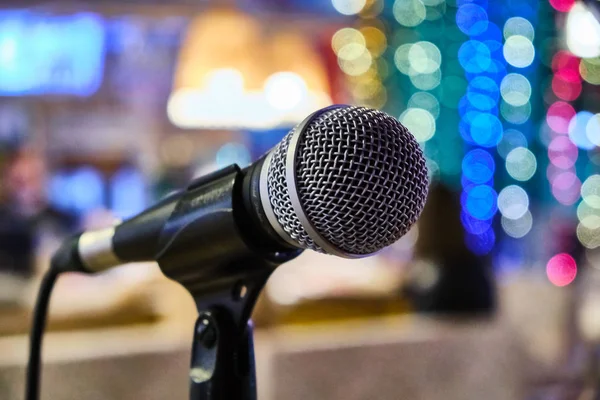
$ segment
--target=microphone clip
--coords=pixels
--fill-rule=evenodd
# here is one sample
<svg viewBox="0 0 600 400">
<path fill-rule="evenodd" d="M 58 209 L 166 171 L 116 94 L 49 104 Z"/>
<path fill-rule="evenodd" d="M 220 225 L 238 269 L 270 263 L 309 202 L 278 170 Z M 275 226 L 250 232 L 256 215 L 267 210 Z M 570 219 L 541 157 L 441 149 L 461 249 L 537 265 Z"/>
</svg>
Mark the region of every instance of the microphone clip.
<svg viewBox="0 0 600 400">
<path fill-rule="evenodd" d="M 296 257 L 302 251 L 296 250 L 269 251 L 253 241 L 251 225 L 242 203 L 242 188 L 244 173 L 238 166 L 233 165 L 191 183 L 182 196 L 166 224 L 159 241 L 160 245 L 156 259 L 163 273 L 185 287 L 194 298 L 199 314 L 194 330 L 190 374 L 190 400 L 228 399 L 256 400 L 256 387 L 252 326 L 250 320 L 251 313 L 258 297 L 268 278 L 277 266 Z"/>
</svg>

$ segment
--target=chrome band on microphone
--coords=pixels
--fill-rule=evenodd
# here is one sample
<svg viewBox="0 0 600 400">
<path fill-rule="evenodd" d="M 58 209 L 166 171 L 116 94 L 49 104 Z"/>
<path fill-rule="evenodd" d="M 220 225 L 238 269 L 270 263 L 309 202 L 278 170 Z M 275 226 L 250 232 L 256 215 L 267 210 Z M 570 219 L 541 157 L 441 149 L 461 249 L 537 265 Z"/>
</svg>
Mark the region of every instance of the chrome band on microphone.
<svg viewBox="0 0 600 400">
<path fill-rule="evenodd" d="M 286 156 L 286 179 L 289 196 L 294 210 L 302 226 L 311 239 L 328 254 L 346 258 L 359 258 L 367 255 L 356 255 L 345 252 L 333 245 L 325 239 L 315 230 L 302 207 L 297 188 L 296 181 L 296 160 L 298 145 L 300 139 L 306 127 L 313 120 L 324 113 L 345 106 L 336 105 L 317 111 L 309 116 L 296 128 L 289 145 Z"/>
<path fill-rule="evenodd" d="M 281 225 L 278 221 L 271 204 L 268 189 L 268 171 L 272 160 L 273 152 L 271 151 L 266 157 L 260 172 L 259 186 L 260 198 L 264 211 L 270 224 L 280 237 L 293 246 L 297 246 L 296 242 L 286 233 Z"/>
<path fill-rule="evenodd" d="M 78 249 L 81 260 L 89 272 L 101 272 L 122 263 L 115 253 L 113 247 L 113 239 L 115 232 L 115 226 L 100 230 L 85 232 L 80 236 L 78 243 Z"/>
</svg>

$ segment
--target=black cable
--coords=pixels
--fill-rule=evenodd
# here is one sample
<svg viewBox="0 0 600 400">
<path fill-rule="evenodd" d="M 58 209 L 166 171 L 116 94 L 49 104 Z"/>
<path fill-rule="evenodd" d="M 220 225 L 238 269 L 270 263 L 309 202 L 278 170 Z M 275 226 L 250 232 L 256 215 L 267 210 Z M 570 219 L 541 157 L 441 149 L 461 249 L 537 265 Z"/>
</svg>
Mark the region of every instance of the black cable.
<svg viewBox="0 0 600 400">
<path fill-rule="evenodd" d="M 40 395 L 41 369 L 41 352 L 43 336 L 46 324 L 48 309 L 51 293 L 60 271 L 52 265 L 42 280 L 34 310 L 29 345 L 30 349 L 28 363 L 25 390 L 25 400 L 38 400 Z"/>
</svg>

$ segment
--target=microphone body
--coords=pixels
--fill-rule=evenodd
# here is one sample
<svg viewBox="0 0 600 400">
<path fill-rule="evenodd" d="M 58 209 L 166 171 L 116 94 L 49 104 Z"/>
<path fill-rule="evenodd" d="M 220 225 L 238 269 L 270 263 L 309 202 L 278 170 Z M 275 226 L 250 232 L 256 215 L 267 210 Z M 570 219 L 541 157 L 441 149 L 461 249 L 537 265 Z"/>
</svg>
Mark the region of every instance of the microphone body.
<svg viewBox="0 0 600 400">
<path fill-rule="evenodd" d="M 185 190 L 172 194 L 140 214 L 112 228 L 84 233 L 76 239 L 78 256 L 85 272 L 99 272 L 124 263 L 156 260 L 168 277 L 171 269 L 164 266 L 175 264 L 191 276 L 203 273 L 197 269 L 198 263 L 215 264 L 247 257 L 253 252 L 276 262 L 296 256 L 300 251 L 307 249 L 348 258 L 368 256 L 393 243 L 406 233 L 418 218 L 424 206 L 428 185 L 424 156 L 416 140 L 400 122 L 384 113 L 364 108 L 336 105 L 315 112 L 289 132 L 279 144 L 262 158 L 243 170 L 234 165 L 195 180 Z"/>
</svg>

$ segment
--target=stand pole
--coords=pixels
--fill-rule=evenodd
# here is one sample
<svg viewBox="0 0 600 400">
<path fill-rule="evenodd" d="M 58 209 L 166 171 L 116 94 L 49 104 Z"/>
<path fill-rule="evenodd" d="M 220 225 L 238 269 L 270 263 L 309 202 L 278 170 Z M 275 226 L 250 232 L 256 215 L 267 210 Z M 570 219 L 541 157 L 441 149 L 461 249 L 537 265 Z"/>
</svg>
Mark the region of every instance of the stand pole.
<svg viewBox="0 0 600 400">
<path fill-rule="evenodd" d="M 191 183 L 179 199 L 163 229 L 159 242 L 159 250 L 156 260 L 165 275 L 181 284 L 194 298 L 199 315 L 194 330 L 190 374 L 190 400 L 256 400 L 256 385 L 252 330 L 249 320 L 256 301 L 269 276 L 277 266 L 297 256 L 301 251 L 297 249 L 279 248 L 275 250 L 256 239 L 251 225 L 247 225 L 250 217 L 244 213 L 242 189 L 244 174 L 237 166 L 231 166 L 215 173 L 208 178 L 200 179 Z"/>
<path fill-rule="evenodd" d="M 252 324 L 248 323 L 243 332 L 238 332 L 227 320 L 227 316 L 222 313 L 216 312 L 204 312 L 200 314 L 195 327 L 190 373 L 190 400 L 214 400 L 218 399 L 245 400 L 257 400 Z"/>
</svg>

